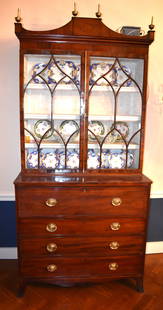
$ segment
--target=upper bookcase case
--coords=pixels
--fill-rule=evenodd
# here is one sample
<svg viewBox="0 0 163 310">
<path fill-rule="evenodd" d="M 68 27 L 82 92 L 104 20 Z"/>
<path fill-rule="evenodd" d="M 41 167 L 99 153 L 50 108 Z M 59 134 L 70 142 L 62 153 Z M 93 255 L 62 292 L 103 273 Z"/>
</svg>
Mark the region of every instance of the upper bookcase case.
<svg viewBox="0 0 163 310">
<path fill-rule="evenodd" d="M 30 31 L 23 28 L 20 22 L 15 24 L 15 32 L 20 41 L 20 108 L 22 171 L 29 174 L 44 174 L 48 173 L 57 174 L 77 174 L 138 173 L 142 171 L 144 145 L 144 136 L 146 105 L 148 50 L 149 44 L 154 40 L 154 32 L 150 30 L 145 36 L 134 36 L 124 35 L 113 31 L 104 25 L 100 19 L 92 18 L 83 18 L 73 17 L 69 23 L 60 28 L 47 31 Z"/>
</svg>

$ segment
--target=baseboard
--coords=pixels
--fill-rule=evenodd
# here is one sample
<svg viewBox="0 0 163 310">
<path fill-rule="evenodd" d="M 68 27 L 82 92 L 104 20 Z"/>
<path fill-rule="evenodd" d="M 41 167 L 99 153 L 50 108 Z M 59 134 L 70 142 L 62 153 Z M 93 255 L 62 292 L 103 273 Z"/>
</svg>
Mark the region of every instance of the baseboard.
<svg viewBox="0 0 163 310">
<path fill-rule="evenodd" d="M 146 247 L 146 254 L 163 253 L 163 241 L 159 241 L 155 242 L 147 242 Z"/>
<path fill-rule="evenodd" d="M 0 201 L 15 201 L 15 194 L 13 193 L 0 193 Z"/>
<path fill-rule="evenodd" d="M 0 247 L 0 259 L 17 259 L 17 247 Z"/>
<path fill-rule="evenodd" d="M 17 259 L 17 247 L 1 247 L 0 250 L 0 259 Z M 154 254 L 163 253 L 163 241 L 158 241 L 160 242 L 147 242 L 146 247 L 146 254 Z"/>
<path fill-rule="evenodd" d="M 158 198 L 163 198 L 163 192 L 154 192 L 152 193 L 151 191 L 150 197 L 151 199 Z"/>
</svg>

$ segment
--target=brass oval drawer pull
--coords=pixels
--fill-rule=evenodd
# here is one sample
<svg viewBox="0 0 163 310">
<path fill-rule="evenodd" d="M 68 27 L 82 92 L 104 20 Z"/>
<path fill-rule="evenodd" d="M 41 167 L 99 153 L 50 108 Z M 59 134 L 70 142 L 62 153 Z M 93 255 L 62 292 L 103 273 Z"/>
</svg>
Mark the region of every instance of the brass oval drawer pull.
<svg viewBox="0 0 163 310">
<path fill-rule="evenodd" d="M 57 270 L 57 266 L 53 264 L 51 264 L 47 266 L 47 271 L 49 272 L 53 272 Z"/>
<path fill-rule="evenodd" d="M 50 207 L 54 207 L 57 203 L 57 200 L 54 198 L 50 198 L 46 200 L 46 203 L 45 201 L 46 206 Z"/>
<path fill-rule="evenodd" d="M 120 206 L 122 202 L 122 199 L 118 197 L 116 197 L 112 199 L 112 205 L 115 206 Z"/>
<path fill-rule="evenodd" d="M 110 249 L 114 250 L 118 249 L 120 245 L 119 244 L 117 241 L 114 241 L 109 244 Z"/>
<path fill-rule="evenodd" d="M 46 230 L 49 232 L 55 232 L 57 229 L 57 225 L 53 223 L 49 223 L 48 225 L 47 223 Z"/>
<path fill-rule="evenodd" d="M 46 248 L 48 252 L 50 252 L 51 253 L 56 251 L 57 249 L 57 245 L 54 243 L 51 243 L 47 244 Z"/>
<path fill-rule="evenodd" d="M 118 264 L 115 262 L 113 262 L 109 264 L 109 269 L 112 271 L 114 271 L 118 269 Z"/>
<path fill-rule="evenodd" d="M 111 230 L 114 230 L 115 231 L 120 229 L 120 223 L 116 222 L 113 222 L 110 226 Z"/>
</svg>

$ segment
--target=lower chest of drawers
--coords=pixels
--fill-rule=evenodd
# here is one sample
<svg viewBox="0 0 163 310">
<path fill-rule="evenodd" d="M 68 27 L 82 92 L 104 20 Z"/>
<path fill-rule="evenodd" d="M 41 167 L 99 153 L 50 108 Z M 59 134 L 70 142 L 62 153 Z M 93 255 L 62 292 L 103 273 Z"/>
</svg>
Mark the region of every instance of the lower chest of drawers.
<svg viewBox="0 0 163 310">
<path fill-rule="evenodd" d="M 57 278 L 61 278 L 77 279 L 77 282 L 86 281 L 92 281 L 97 277 L 101 278 L 134 277 L 139 277 L 143 274 L 146 224 L 146 217 L 148 206 L 148 191 L 145 186 L 141 191 L 140 188 L 96 188 L 78 188 L 73 190 L 62 188 L 51 188 L 25 187 L 17 190 L 17 199 L 19 258 L 20 273 L 23 278 L 36 278 L 53 280 L 56 284 Z"/>
<path fill-rule="evenodd" d="M 22 257 L 21 264 L 21 272 L 25 275 L 32 275 L 38 277 L 48 275 L 51 277 L 62 276 L 74 276 L 78 275 L 85 276 L 97 275 L 100 276 L 108 274 L 108 277 L 113 277 L 118 275 L 125 276 L 141 271 L 144 251 L 144 219 L 136 219 L 120 217 L 116 217 L 98 218 L 94 216 L 86 218 L 81 217 L 71 219 L 45 218 L 21 218 L 19 224 L 19 229 L 21 233 L 19 245 L 19 251 Z"/>
<path fill-rule="evenodd" d="M 83 257 L 59 257 L 29 258 L 25 257 L 22 259 L 21 266 L 23 275 L 28 277 L 62 277 L 67 276 L 71 277 L 75 276 L 88 277 L 90 281 L 90 276 L 100 276 L 117 277 L 118 275 L 123 276 L 132 276 L 138 274 L 140 276 L 143 270 L 143 256 L 134 255 L 130 256 L 129 256 L 95 257 L 91 257 L 87 256 Z"/>
</svg>

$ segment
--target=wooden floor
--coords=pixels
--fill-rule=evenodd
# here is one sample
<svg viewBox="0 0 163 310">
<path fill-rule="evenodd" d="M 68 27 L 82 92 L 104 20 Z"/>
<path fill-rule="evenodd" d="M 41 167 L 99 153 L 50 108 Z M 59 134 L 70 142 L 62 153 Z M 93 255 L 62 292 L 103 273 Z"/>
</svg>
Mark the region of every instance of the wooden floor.
<svg viewBox="0 0 163 310">
<path fill-rule="evenodd" d="M 24 297 L 20 298 L 17 297 L 17 260 L 0 260 L 0 309 L 3 310 L 80 310 L 131 310 L 163 310 L 163 254 L 153 254 L 151 255 L 146 255 L 146 261 L 144 285 L 145 293 L 138 293 L 135 289 L 134 282 L 127 280 L 116 281 L 101 285 L 86 285 L 68 288 L 55 287 L 57 286 L 32 284 L 27 286 Z"/>
</svg>

